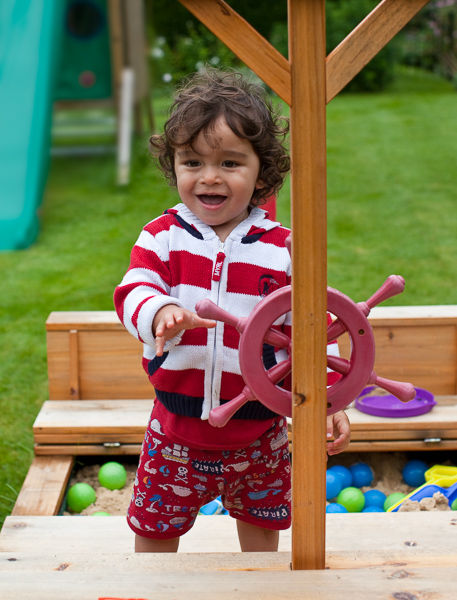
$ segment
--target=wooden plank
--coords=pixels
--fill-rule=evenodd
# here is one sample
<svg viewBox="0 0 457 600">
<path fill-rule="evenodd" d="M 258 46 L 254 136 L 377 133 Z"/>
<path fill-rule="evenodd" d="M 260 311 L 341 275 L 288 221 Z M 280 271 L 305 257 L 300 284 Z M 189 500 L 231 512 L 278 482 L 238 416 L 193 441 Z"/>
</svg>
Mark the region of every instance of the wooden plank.
<svg viewBox="0 0 457 600">
<path fill-rule="evenodd" d="M 94 433 L 109 434 L 144 433 L 153 405 L 153 400 L 88 400 L 84 402 L 76 401 L 45 401 L 33 425 L 33 431 L 36 441 L 38 436 L 58 434 L 80 434 L 87 433 L 90 428 Z"/>
<path fill-rule="evenodd" d="M 43 517 L 7 517 L 0 536 L 0 552 L 22 552 L 31 548 L 41 539 L 40 550 L 43 554 L 66 551 L 83 554 L 89 552 L 94 555 L 108 552 L 112 555 L 130 553 L 134 554 L 134 535 L 128 526 L 125 517 L 98 518 L 94 517 Z M 183 537 L 180 543 L 180 552 L 241 552 L 236 531 L 236 521 L 230 517 L 221 515 L 208 516 L 200 515 L 190 532 Z M 280 534 L 281 550 L 290 550 L 290 531 Z"/>
<path fill-rule="evenodd" d="M 289 52 L 292 79 L 291 140 L 292 177 L 291 181 L 292 259 L 293 284 L 292 288 L 293 348 L 292 366 L 293 384 L 293 437 L 294 459 L 292 464 L 293 478 L 293 536 L 292 563 L 294 569 L 324 569 L 325 559 L 325 485 L 326 347 L 326 155 L 325 74 L 325 0 L 289 0 Z"/>
<path fill-rule="evenodd" d="M 457 563 L 457 516 L 454 511 L 446 512 L 390 513 L 351 513 L 343 515 L 327 514 L 326 541 L 327 548 L 326 567 L 330 569 L 362 569 L 393 566 L 442 566 L 455 567 Z M 7 517 L 0 536 L 0 552 L 6 553 L 29 552 L 39 543 L 42 556 L 65 552 L 96 557 L 104 554 L 115 555 L 133 554 L 133 533 L 129 528 L 124 517 L 97 518 L 93 517 Z M 227 516 L 199 516 L 192 530 L 181 539 L 180 552 L 192 553 L 197 552 L 240 552 L 234 519 Z M 280 533 L 279 552 L 291 552 L 291 530 Z"/>
<path fill-rule="evenodd" d="M 72 329 L 81 330 L 106 330 L 125 331 L 123 326 L 118 317 L 115 311 L 56 311 L 51 312 L 46 322 L 46 331 L 68 331 Z"/>
<path fill-rule="evenodd" d="M 95 573 L 99 571 L 102 564 L 109 564 L 109 568 L 124 570 L 126 561 L 132 562 L 132 573 L 141 574 L 152 571 L 179 571 L 184 573 L 189 572 L 250 570 L 254 571 L 261 570 L 290 571 L 290 552 L 264 553 L 248 554 L 239 552 L 239 550 L 233 552 L 229 551 L 203 554 L 199 552 L 180 552 L 172 557 L 166 553 L 155 555 L 153 561 L 146 559 L 146 555 L 135 555 L 131 552 L 113 554 L 109 557 L 104 553 L 102 561 L 97 561 L 83 553 L 63 550 L 56 556 L 43 555 L 39 553 L 25 552 L 14 553 L 14 558 L 22 563 L 19 568 L 22 571 L 27 570 L 31 575 L 35 572 L 47 572 L 59 569 L 66 570 L 63 565 L 83 573 Z M 0 572 L 3 573 L 18 565 L 5 565 L 4 558 L 12 554 L 0 553 Z"/>
<path fill-rule="evenodd" d="M 369 575 L 361 570 L 345 571 L 341 572 L 337 570 L 291 573 L 283 570 L 251 569 L 247 556 L 241 568 L 224 568 L 223 563 L 228 555 L 222 553 L 220 570 L 214 571 L 192 572 L 192 567 L 184 569 L 183 564 L 188 564 L 187 557 L 168 557 L 168 569 L 162 567 L 165 559 L 156 555 L 136 556 L 113 565 L 104 557 L 97 557 L 98 570 L 86 572 L 84 566 L 74 569 L 71 562 L 62 562 L 53 569 L 49 564 L 45 572 L 22 570 L 21 558 L 2 575 L 0 586 L 3 600 L 22 600 L 27 597 L 36 600 L 61 600 L 64 594 L 65 600 L 120 600 L 129 598 L 157 600 L 213 600 L 215 592 L 220 600 L 234 600 L 232 598 L 274 600 L 279 598 L 317 600 L 328 598 L 335 600 L 347 600 L 348 596 L 355 600 L 418 599 L 455 600 L 455 569 L 448 568 L 404 570 L 400 567 L 372 570 Z M 199 555 L 196 563 L 205 561 L 206 555 Z M 146 564 L 150 567 L 138 570 L 136 566 Z M 51 564 L 56 565 L 55 559 Z"/>
<path fill-rule="evenodd" d="M 457 305 L 417 305 L 413 306 L 379 306 L 372 309 L 369 316 L 369 320 L 373 326 L 390 326 L 397 325 L 428 326 L 452 324 L 457 326 Z M 51 312 L 46 322 L 46 330 L 67 331 L 71 329 L 84 330 L 105 329 L 125 331 L 123 326 L 119 320 L 115 311 L 57 311 Z M 358 298 L 353 301 L 365 300 Z"/>
<path fill-rule="evenodd" d="M 425 305 L 421 306 L 388 306 L 390 307 L 379 306 L 372 309 L 369 315 L 369 320 L 373 326 L 389 326 L 400 325 L 405 326 L 409 325 L 414 326 L 422 326 L 426 327 L 438 325 L 457 325 L 457 305 Z"/>
<path fill-rule="evenodd" d="M 345 452 L 390 452 L 394 451 L 401 452 L 432 451 L 451 451 L 457 449 L 457 440 L 444 440 L 434 443 L 427 443 L 422 440 L 413 441 L 395 440 L 373 441 L 359 441 L 351 442 Z"/>
<path fill-rule="evenodd" d="M 79 344 L 79 374 L 80 396 L 81 400 L 110 398 L 115 399 L 126 399 L 131 398 L 150 399 L 154 398 L 154 391 L 141 365 L 142 344 L 124 330 L 96 330 L 79 330 L 78 336 Z M 47 342 L 49 396 L 50 400 L 71 400 L 71 376 L 69 346 L 69 333 L 65 331 L 47 331 Z"/>
<path fill-rule="evenodd" d="M 347 413 L 351 423 L 351 429 L 354 431 L 379 431 L 398 430 L 410 431 L 418 429 L 425 429 L 446 431 L 447 430 L 455 430 L 457 419 L 457 406 L 441 406 L 437 404 L 429 413 L 408 418 L 390 418 L 371 415 L 362 412 L 355 408 L 347 409 Z"/>
<path fill-rule="evenodd" d="M 291 105 L 290 84 L 290 66 L 286 58 L 270 44 L 244 19 L 222 0 L 178 0 L 207 27 L 288 104 Z"/>
<path fill-rule="evenodd" d="M 411 382 L 417 387 L 426 389 L 437 395 L 443 395 L 456 394 L 457 380 L 457 326 L 453 324 L 434 325 L 430 323 L 426 326 L 410 324 L 406 325 L 396 324 L 392 326 L 377 325 L 371 320 L 375 341 L 376 349 L 375 370 L 378 375 L 390 379 Z M 349 356 L 349 339 L 346 335 L 338 340 L 342 356 Z M 432 347 L 434 352 L 429 352 Z"/>
<path fill-rule="evenodd" d="M 106 443 L 115 444 L 141 444 L 142 442 L 147 424 L 147 421 L 145 427 L 135 432 L 121 433 L 112 433 L 94 432 L 89 429 L 78 433 L 66 433 L 38 434 L 34 435 L 34 440 L 36 444 L 67 444 L 71 445 L 92 444 L 102 444 Z"/>
<path fill-rule="evenodd" d="M 82 444 L 35 444 L 34 451 L 36 456 L 83 456 L 139 456 L 141 449 L 141 443 L 111 442 L 105 440 L 103 444 L 96 444 L 92 443 Z"/>
<path fill-rule="evenodd" d="M 12 512 L 12 516 L 23 515 L 56 515 L 59 511 L 74 462 L 73 457 L 53 456 L 48 457 L 35 457 L 28 472 Z"/>
<path fill-rule="evenodd" d="M 428 429 L 419 429 L 415 428 L 410 430 L 382 430 L 354 431 L 351 427 L 352 441 L 363 440 L 370 440 L 375 441 L 380 440 L 389 441 L 393 443 L 398 440 L 404 441 L 409 440 L 421 441 L 441 439 L 457 441 L 457 429 L 452 429 L 448 431 Z"/>
<path fill-rule="evenodd" d="M 327 103 L 331 101 L 394 36 L 427 4 L 430 0 L 382 0 L 378 5 L 338 46 L 327 58 Z"/>
</svg>

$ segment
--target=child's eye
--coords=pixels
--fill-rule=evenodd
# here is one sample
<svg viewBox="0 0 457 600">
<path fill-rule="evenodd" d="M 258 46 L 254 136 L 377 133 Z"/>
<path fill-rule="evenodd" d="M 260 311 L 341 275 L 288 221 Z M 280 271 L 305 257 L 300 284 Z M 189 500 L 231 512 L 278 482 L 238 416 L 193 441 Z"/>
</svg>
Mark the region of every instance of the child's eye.
<svg viewBox="0 0 457 600">
<path fill-rule="evenodd" d="M 198 167 L 200 164 L 200 162 L 196 160 L 189 160 L 185 162 L 185 166 L 192 167 Z"/>
<path fill-rule="evenodd" d="M 234 168 L 238 166 L 238 163 L 235 162 L 231 160 L 226 160 L 225 162 L 224 160 L 223 166 L 229 168 Z"/>
</svg>

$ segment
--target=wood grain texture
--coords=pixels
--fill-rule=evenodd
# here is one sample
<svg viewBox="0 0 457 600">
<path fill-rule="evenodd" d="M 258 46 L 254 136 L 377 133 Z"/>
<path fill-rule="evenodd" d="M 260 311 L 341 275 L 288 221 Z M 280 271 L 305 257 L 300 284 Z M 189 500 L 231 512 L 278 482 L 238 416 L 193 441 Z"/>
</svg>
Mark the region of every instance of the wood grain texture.
<svg viewBox="0 0 457 600">
<path fill-rule="evenodd" d="M 379 566 L 412 565 L 433 567 L 439 565 L 457 567 L 457 514 L 449 512 L 392 513 L 350 513 L 345 515 L 327 514 L 326 540 L 327 552 L 325 566 L 331 569 L 362 569 Z M 28 552 L 41 539 L 41 554 L 67 552 L 97 556 L 104 553 L 113 556 L 133 553 L 133 534 L 129 528 L 124 517 L 97 518 L 93 517 L 63 517 L 11 516 L 6 519 L 0 537 L 0 552 Z M 192 530 L 181 539 L 180 552 L 195 553 L 240 552 L 235 521 L 232 517 L 216 515 L 208 516 L 199 515 Z M 291 552 L 291 529 L 280 533 L 279 552 Z M 255 554 L 251 557 L 254 565 L 259 555 Z"/>
<path fill-rule="evenodd" d="M 317 569 L 325 567 L 325 486 L 326 346 L 326 130 L 325 99 L 325 8 L 323 0 L 289 0 L 289 54 L 292 76 L 291 141 L 292 177 L 291 181 L 292 259 L 292 287 L 293 351 L 292 365 L 293 415 L 293 437 L 294 459 L 292 464 L 293 480 L 293 533 L 292 562 L 294 569 Z"/>
<path fill-rule="evenodd" d="M 74 462 L 73 457 L 55 456 L 47 457 L 35 457 L 30 467 L 12 512 L 12 516 L 23 515 L 56 515 L 59 511 Z"/>
</svg>

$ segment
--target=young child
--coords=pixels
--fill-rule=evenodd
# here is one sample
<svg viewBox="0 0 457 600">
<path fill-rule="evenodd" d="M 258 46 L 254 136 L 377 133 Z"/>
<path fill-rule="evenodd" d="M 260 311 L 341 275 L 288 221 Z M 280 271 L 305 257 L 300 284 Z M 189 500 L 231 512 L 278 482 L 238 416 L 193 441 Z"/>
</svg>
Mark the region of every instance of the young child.
<svg viewBox="0 0 457 600">
<path fill-rule="evenodd" d="M 290 470 L 286 419 L 256 401 L 247 402 L 223 428 L 212 427 L 207 420 L 211 409 L 237 396 L 244 387 L 238 359 L 239 334 L 233 327 L 197 316 L 194 305 L 207 297 L 232 314 L 243 318 L 269 293 L 291 283 L 291 261 L 284 242 L 290 231 L 271 219 L 258 206 L 278 191 L 289 168 L 289 158 L 283 143 L 289 126 L 267 100 L 261 88 L 244 80 L 238 73 L 210 70 L 192 76 L 176 94 L 163 136 L 151 136 L 150 145 L 170 183 L 177 188 L 181 202 L 145 226 L 132 251 L 129 269 L 114 294 L 115 306 L 123 325 L 144 344 L 143 365 L 157 394 L 144 441 L 127 520 L 135 536 L 135 551 L 176 552 L 180 537 L 191 528 L 201 506 L 221 495 L 225 507 L 236 521 L 242 551 L 277 551 L 280 530 L 290 527 Z M 328 419 L 328 435 L 336 438 L 326 444 L 329 455 L 339 453 L 349 444 L 350 432 L 346 414 L 341 412 Z M 274 348 L 265 344 L 263 360 L 267 369 L 276 362 Z M 275 325 L 290 335 L 290 315 L 285 315 Z"/>
</svg>

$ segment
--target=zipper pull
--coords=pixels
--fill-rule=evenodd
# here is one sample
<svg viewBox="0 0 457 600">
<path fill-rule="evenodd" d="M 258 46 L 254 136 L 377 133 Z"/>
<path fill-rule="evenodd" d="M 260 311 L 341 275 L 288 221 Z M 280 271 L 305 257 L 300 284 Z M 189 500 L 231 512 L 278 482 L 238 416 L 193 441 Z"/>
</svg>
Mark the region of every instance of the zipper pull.
<svg viewBox="0 0 457 600">
<path fill-rule="evenodd" d="M 220 250 L 217 255 L 215 264 L 212 277 L 212 280 L 218 282 L 220 279 L 221 274 L 224 261 L 226 256 L 224 250 L 224 243 L 221 242 L 220 246 Z"/>
<path fill-rule="evenodd" d="M 220 280 L 220 278 L 224 261 L 226 256 L 224 252 L 219 252 L 217 255 L 214 269 L 212 277 L 212 280 L 216 282 Z"/>
</svg>

